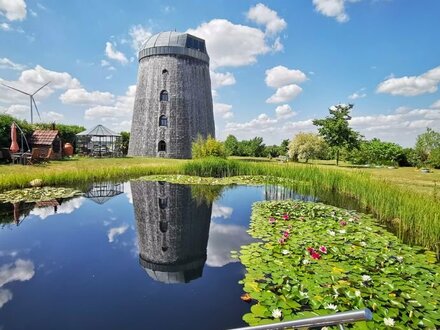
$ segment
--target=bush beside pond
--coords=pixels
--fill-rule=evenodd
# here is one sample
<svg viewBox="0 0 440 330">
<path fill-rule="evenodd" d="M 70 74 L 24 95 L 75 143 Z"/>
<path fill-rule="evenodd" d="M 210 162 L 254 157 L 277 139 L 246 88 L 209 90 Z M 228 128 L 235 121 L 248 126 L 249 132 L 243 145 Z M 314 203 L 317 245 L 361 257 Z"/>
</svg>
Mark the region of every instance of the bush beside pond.
<svg viewBox="0 0 440 330">
<path fill-rule="evenodd" d="M 420 328 L 434 329 L 440 326 L 440 267 L 436 262 L 436 254 L 419 247 L 410 247 L 380 226 L 369 216 L 320 204 L 292 201 L 255 203 L 253 210 L 250 233 L 263 241 L 242 247 L 239 258 L 248 271 L 241 283 L 255 303 L 243 318 L 250 325 L 295 319 L 369 307 L 373 312 L 373 321 L 357 323 L 355 328 L 383 328 L 392 326 L 397 329 Z"/>
</svg>

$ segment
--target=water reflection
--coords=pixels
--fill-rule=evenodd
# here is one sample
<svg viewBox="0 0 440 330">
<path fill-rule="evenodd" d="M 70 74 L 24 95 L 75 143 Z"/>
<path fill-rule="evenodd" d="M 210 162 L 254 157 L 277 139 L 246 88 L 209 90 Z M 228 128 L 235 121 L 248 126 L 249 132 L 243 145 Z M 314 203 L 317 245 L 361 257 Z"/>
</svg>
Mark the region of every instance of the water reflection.
<svg viewBox="0 0 440 330">
<path fill-rule="evenodd" d="M 212 208 L 212 202 L 207 200 L 193 199 L 192 187 L 188 186 L 159 182 L 131 181 L 131 190 L 137 227 L 140 263 L 150 277 L 164 283 L 187 283 L 202 276 L 203 269 L 207 256 L 207 248 Z"/>
<path fill-rule="evenodd" d="M 124 183 L 104 182 L 100 182 L 98 183 L 93 183 L 85 195 L 86 198 L 90 199 L 96 203 L 101 205 L 107 202 L 114 197 L 123 193 L 124 193 Z"/>
</svg>

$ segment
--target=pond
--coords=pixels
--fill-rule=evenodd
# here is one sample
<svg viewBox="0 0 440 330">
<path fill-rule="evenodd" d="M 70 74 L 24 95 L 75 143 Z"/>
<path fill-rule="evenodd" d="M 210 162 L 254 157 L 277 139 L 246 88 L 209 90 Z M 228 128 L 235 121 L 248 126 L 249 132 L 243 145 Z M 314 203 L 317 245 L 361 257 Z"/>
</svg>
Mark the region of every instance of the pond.
<svg viewBox="0 0 440 330">
<path fill-rule="evenodd" d="M 271 186 L 237 186 L 214 189 L 157 182 L 134 181 L 118 184 L 94 184 L 84 196 L 67 199 L 56 199 L 46 202 L 1 205 L 0 250 L 0 329 L 191 329 L 224 329 L 246 325 L 241 318 L 251 307 L 241 300 L 242 286 L 237 282 L 243 278 L 245 269 L 236 259 L 231 258 L 231 252 L 253 241 L 247 232 L 252 205 L 255 201 L 298 198 L 308 200 L 313 198 L 299 195 L 289 189 Z"/>
</svg>

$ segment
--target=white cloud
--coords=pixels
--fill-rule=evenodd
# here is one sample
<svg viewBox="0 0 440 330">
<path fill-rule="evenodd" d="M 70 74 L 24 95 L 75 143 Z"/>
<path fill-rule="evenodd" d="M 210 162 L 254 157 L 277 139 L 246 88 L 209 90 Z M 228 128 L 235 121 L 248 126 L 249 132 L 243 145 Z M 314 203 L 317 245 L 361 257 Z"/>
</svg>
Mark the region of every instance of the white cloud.
<svg viewBox="0 0 440 330">
<path fill-rule="evenodd" d="M 233 74 L 229 72 L 223 73 L 216 72 L 211 70 L 210 74 L 211 80 L 211 87 L 215 89 L 219 88 L 223 86 L 234 85 L 236 82 L 235 78 Z"/>
<path fill-rule="evenodd" d="M 221 205 L 215 202 L 214 202 L 212 206 L 212 211 L 211 218 L 220 218 L 229 219 L 233 212 L 233 208 L 226 206 Z"/>
<path fill-rule="evenodd" d="M 24 20 L 26 17 L 26 4 L 24 0 L 0 0 L 0 14 L 4 15 L 7 19 L 11 21 L 18 20 Z"/>
<path fill-rule="evenodd" d="M 275 110 L 277 118 L 282 118 L 286 119 L 295 116 L 297 113 L 293 111 L 292 111 L 291 107 L 287 104 L 285 104 L 277 107 Z"/>
<path fill-rule="evenodd" d="M 280 40 L 280 37 L 277 37 L 274 42 L 272 46 L 272 51 L 275 52 L 279 52 L 284 50 L 284 47 Z"/>
<path fill-rule="evenodd" d="M 110 243 L 114 242 L 116 237 L 121 235 L 124 234 L 129 227 L 129 226 L 125 224 L 119 227 L 115 227 L 110 229 L 108 232 L 108 239 Z"/>
<path fill-rule="evenodd" d="M 247 18 L 257 23 L 266 27 L 266 34 L 274 34 L 278 33 L 287 27 L 287 24 L 284 19 L 280 18 L 277 13 L 277 12 L 269 8 L 261 3 L 259 3 L 253 7 L 251 7 L 247 13 Z"/>
<path fill-rule="evenodd" d="M 42 120 L 46 122 L 60 122 L 64 117 L 64 115 L 57 112 L 51 111 L 47 111 L 49 112 L 43 112 L 41 113 L 42 117 Z"/>
<path fill-rule="evenodd" d="M 116 131 L 129 131 L 131 126 L 132 114 L 136 89 L 136 85 L 130 85 L 124 96 L 117 96 L 113 105 L 105 106 L 107 105 L 98 105 L 90 108 L 85 111 L 85 119 L 90 120 L 98 120 L 106 122 L 112 125 L 112 129 Z"/>
<path fill-rule="evenodd" d="M 270 51 L 270 47 L 266 44 L 265 33 L 259 29 L 243 25 L 234 24 L 227 20 L 223 19 L 214 19 L 210 21 L 202 24 L 195 29 L 189 29 L 187 32 L 206 40 L 207 48 L 211 61 L 211 68 L 224 67 L 235 67 L 253 64 L 257 62 L 257 56 L 265 54 Z"/>
<path fill-rule="evenodd" d="M 0 24 L 0 30 L 7 31 L 11 31 L 12 29 L 10 25 L 8 23 L 4 22 Z"/>
<path fill-rule="evenodd" d="M 101 60 L 101 66 L 104 67 L 110 66 L 110 62 L 106 60 Z"/>
<path fill-rule="evenodd" d="M 275 129 L 274 124 L 278 124 L 278 120 L 269 117 L 265 113 L 258 115 L 258 117 L 253 119 L 248 122 L 242 123 L 238 123 L 232 122 L 226 124 L 226 131 L 232 132 L 251 131 L 254 135 L 256 131 L 260 134 L 268 130 L 270 131 Z"/>
<path fill-rule="evenodd" d="M 287 67 L 279 65 L 279 66 L 274 67 L 265 71 L 266 76 L 265 81 L 268 87 L 278 88 L 294 83 L 300 83 L 306 81 L 307 77 L 302 71 L 293 69 L 288 69 Z"/>
<path fill-rule="evenodd" d="M 312 0 L 316 10 L 322 14 L 329 17 L 334 17 L 337 21 L 342 23 L 348 21 L 349 17 L 345 10 L 345 6 L 347 2 L 357 2 L 361 0 Z"/>
<path fill-rule="evenodd" d="M 13 298 L 13 296 L 11 291 L 6 289 L 1 289 L 0 287 L 0 309 L 9 301 Z"/>
<path fill-rule="evenodd" d="M 440 99 L 438 100 L 429 107 L 436 109 L 440 109 Z"/>
<path fill-rule="evenodd" d="M 77 209 L 79 209 L 85 200 L 85 198 L 81 197 L 77 197 L 79 198 L 74 198 L 67 201 L 65 201 L 60 205 L 57 208 L 57 209 L 56 213 L 54 209 L 51 205 L 51 207 L 47 207 L 35 208 L 30 212 L 30 214 L 38 217 L 43 220 L 52 215 L 59 214 L 69 214 L 73 212 Z"/>
<path fill-rule="evenodd" d="M 398 78 L 392 77 L 386 80 L 379 84 L 377 88 L 377 92 L 381 93 L 385 93 L 393 95 L 412 96 L 428 93 L 433 93 L 438 90 L 438 86 L 440 82 L 440 66 L 438 66 L 418 76 L 406 76 Z"/>
<path fill-rule="evenodd" d="M 233 117 L 232 106 L 232 105 L 221 103 L 215 103 L 213 104 L 214 114 L 217 116 L 219 116 L 224 119 L 229 119 Z"/>
<path fill-rule="evenodd" d="M 144 27 L 141 25 L 135 25 L 130 28 L 129 33 L 130 36 L 132 40 L 131 41 L 131 45 L 133 49 L 137 52 L 142 44 L 150 37 L 152 36 L 152 32 L 148 29 Z"/>
<path fill-rule="evenodd" d="M 106 42 L 106 46 L 105 50 L 106 56 L 110 59 L 115 60 L 121 63 L 122 64 L 126 64 L 129 62 L 128 61 L 125 55 L 121 52 L 115 49 L 112 43 L 108 42 Z"/>
<path fill-rule="evenodd" d="M 88 105 L 95 105 L 99 104 L 104 105 L 112 104 L 114 101 L 114 95 L 108 92 L 93 91 L 91 92 L 86 91 L 84 88 L 76 88 L 72 89 L 67 89 L 64 93 L 60 95 L 59 99 L 65 104 Z"/>
<path fill-rule="evenodd" d="M 13 104 L 15 105 L 10 105 L 9 107 L 5 108 L 1 108 L 1 112 L 5 114 L 12 115 L 10 116 L 18 117 L 22 118 L 30 113 L 30 110 L 29 105 Z"/>
<path fill-rule="evenodd" d="M 207 259 L 206 264 L 211 267 L 222 267 L 233 262 L 239 262 L 239 260 L 231 257 L 231 250 L 239 250 L 241 246 L 251 243 L 252 239 L 247 232 L 247 228 L 235 225 L 223 225 L 211 222 L 209 233 L 209 237 L 207 249 Z"/>
<path fill-rule="evenodd" d="M 301 93 L 302 92 L 302 88 L 295 84 L 291 84 L 277 89 L 276 93 L 266 100 L 266 103 L 278 103 L 287 102 L 291 100 Z"/>
<path fill-rule="evenodd" d="M 29 260 L 17 259 L 15 263 L 3 265 L 0 269 L 0 288 L 6 284 L 15 281 L 26 281 L 31 279 L 35 274 L 33 262 Z"/>
<path fill-rule="evenodd" d="M 364 98 L 368 95 L 365 92 L 365 88 L 361 88 L 361 89 L 348 96 L 349 99 L 355 100 L 360 98 Z"/>
</svg>

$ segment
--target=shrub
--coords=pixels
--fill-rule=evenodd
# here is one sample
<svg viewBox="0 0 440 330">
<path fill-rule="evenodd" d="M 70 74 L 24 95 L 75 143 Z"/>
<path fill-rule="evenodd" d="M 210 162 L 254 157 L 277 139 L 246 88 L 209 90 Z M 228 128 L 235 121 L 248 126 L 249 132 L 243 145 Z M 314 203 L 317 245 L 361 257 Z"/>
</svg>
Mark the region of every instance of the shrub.
<svg viewBox="0 0 440 330">
<path fill-rule="evenodd" d="M 195 159 L 200 158 L 213 157 L 226 158 L 227 155 L 225 147 L 223 143 L 209 136 L 205 140 L 199 135 L 195 141 L 192 146 L 192 157 Z"/>
</svg>

